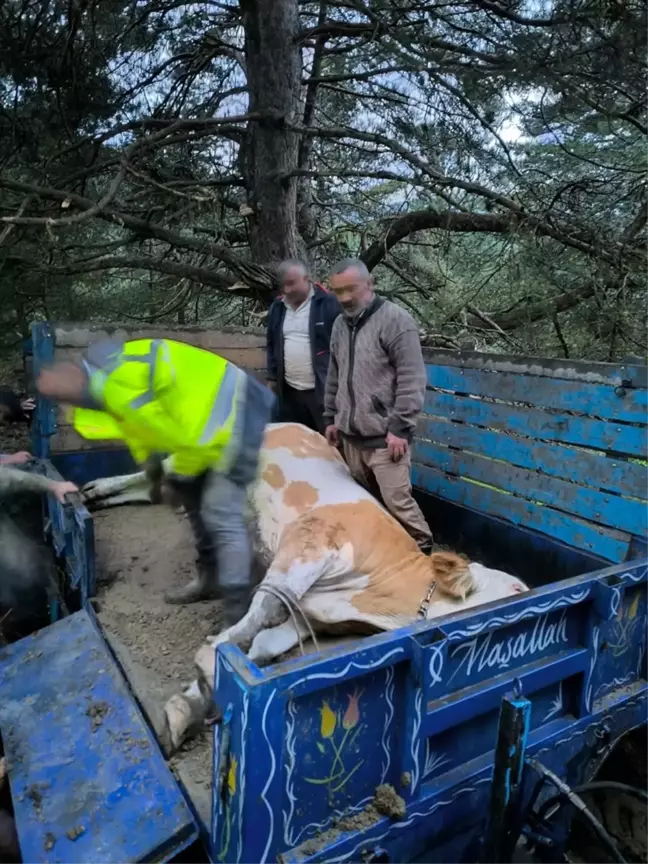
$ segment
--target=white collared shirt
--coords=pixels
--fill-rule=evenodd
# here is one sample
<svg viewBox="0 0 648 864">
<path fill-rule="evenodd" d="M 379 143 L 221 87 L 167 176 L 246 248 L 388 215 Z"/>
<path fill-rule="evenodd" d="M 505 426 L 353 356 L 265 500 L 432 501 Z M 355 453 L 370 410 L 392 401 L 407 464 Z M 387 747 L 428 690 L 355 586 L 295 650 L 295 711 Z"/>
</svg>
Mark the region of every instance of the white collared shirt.
<svg viewBox="0 0 648 864">
<path fill-rule="evenodd" d="M 315 388 L 315 379 L 313 370 L 309 328 L 311 304 L 314 291 L 312 285 L 306 300 L 295 310 L 284 299 L 285 311 L 283 326 L 284 354 L 284 376 L 288 385 L 298 390 L 311 390 Z"/>
</svg>

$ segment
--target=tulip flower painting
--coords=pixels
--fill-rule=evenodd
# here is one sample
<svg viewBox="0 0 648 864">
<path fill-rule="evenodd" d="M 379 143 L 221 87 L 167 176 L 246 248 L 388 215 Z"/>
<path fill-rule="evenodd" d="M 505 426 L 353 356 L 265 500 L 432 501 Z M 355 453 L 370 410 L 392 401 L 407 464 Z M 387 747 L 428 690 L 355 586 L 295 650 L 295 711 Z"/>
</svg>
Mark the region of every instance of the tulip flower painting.
<svg viewBox="0 0 648 864">
<path fill-rule="evenodd" d="M 232 755 L 230 761 L 226 779 L 227 789 L 227 795 L 224 818 L 224 828 L 221 848 L 217 856 L 218 861 L 223 861 L 228 853 L 231 837 L 232 817 L 232 802 L 237 790 L 237 777 L 238 761 L 234 755 Z"/>
<path fill-rule="evenodd" d="M 360 704 L 361 692 L 357 688 L 347 696 L 348 703 L 344 712 L 333 710 L 329 702 L 324 700 L 319 710 L 320 716 L 320 741 L 316 742 L 319 752 L 325 754 L 332 751 L 332 759 L 328 775 L 324 777 L 306 777 L 306 782 L 316 785 L 321 785 L 327 788 L 330 803 L 333 804 L 334 795 L 342 789 L 359 769 L 365 760 L 361 760 L 351 768 L 347 769 L 344 759 L 345 750 L 347 754 L 364 725 L 361 721 Z M 336 742 L 336 733 L 339 740 Z"/>
</svg>

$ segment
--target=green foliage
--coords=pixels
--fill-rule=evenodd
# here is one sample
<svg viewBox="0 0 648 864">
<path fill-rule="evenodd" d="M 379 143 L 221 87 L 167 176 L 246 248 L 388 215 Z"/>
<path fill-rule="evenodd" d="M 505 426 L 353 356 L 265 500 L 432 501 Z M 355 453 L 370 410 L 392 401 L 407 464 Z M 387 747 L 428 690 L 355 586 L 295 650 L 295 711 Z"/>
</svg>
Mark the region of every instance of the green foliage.
<svg viewBox="0 0 648 864">
<path fill-rule="evenodd" d="M 645 351 L 645 295 L 646 121 L 645 98 L 646 10 L 639 0 L 559 0 L 538 4 L 391 0 L 367 4 L 253 0 L 177 4 L 176 0 L 84 0 L 35 3 L 6 0 L 0 7 L 0 219 L 0 345 L 12 343 L 34 317 L 183 321 L 213 324 L 254 324 L 268 303 L 272 278 L 262 231 L 275 230 L 287 255 L 307 254 L 319 279 L 336 258 L 359 253 L 371 260 L 380 289 L 413 311 L 432 343 L 610 360 Z M 287 54 L 301 60 L 301 80 L 285 80 L 283 101 L 269 71 Z M 269 166 L 266 130 L 271 128 L 288 160 L 281 168 Z M 245 119 L 250 87 L 255 86 L 255 104 L 273 117 Z M 278 202 L 272 217 L 254 210 L 260 199 Z M 265 55 L 252 60 L 249 41 L 263 43 Z M 300 33 L 286 29 L 298 11 Z"/>
</svg>

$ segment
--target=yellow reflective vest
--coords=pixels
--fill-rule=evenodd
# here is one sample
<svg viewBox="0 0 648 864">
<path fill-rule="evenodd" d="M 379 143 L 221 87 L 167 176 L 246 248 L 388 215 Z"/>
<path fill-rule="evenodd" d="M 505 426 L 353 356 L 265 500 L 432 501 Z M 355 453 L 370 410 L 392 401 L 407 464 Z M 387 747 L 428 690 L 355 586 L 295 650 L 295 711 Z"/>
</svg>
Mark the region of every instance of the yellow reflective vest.
<svg viewBox="0 0 648 864">
<path fill-rule="evenodd" d="M 208 351 L 167 339 L 142 339 L 97 349 L 93 354 L 93 345 L 88 352 L 89 389 L 93 399 L 106 410 L 74 409 L 73 424 L 78 433 L 88 439 L 115 439 L 125 441 L 137 463 L 143 463 L 153 452 L 170 454 L 173 473 L 186 476 L 197 476 L 209 468 L 225 472 L 230 466 L 237 450 L 240 419 L 237 409 L 246 384 L 246 374 L 222 358 Z"/>
</svg>

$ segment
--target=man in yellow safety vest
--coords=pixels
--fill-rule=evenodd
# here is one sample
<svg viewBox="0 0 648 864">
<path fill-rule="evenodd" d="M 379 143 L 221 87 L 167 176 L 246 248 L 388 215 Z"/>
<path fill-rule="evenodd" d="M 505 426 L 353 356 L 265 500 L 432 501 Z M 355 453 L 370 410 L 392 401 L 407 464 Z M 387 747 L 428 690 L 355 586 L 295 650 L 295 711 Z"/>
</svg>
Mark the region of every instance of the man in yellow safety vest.
<svg viewBox="0 0 648 864">
<path fill-rule="evenodd" d="M 198 550 L 198 576 L 184 588 L 166 597 L 168 602 L 182 604 L 222 596 L 225 601 L 225 627 L 237 622 L 247 609 L 252 553 L 245 518 L 246 486 L 254 480 L 265 426 L 269 421 L 275 396 L 253 377 L 209 351 L 167 339 L 142 339 L 123 343 L 108 340 L 91 345 L 81 363 L 59 362 L 41 371 L 36 386 L 43 396 L 74 406 L 73 426 L 84 438 L 124 440 L 139 465 L 162 453 L 170 454 L 171 469 L 167 477 L 187 511 Z"/>
</svg>

